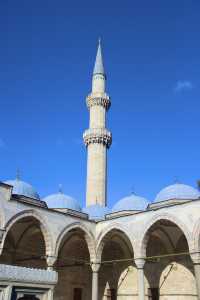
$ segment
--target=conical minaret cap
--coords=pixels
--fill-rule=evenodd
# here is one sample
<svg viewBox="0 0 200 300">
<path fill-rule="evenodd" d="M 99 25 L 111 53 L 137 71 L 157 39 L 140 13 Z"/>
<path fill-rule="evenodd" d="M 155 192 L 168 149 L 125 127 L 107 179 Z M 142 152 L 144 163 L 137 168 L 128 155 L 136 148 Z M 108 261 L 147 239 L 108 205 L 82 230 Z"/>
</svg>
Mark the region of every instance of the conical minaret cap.
<svg viewBox="0 0 200 300">
<path fill-rule="evenodd" d="M 98 49 L 97 52 L 95 64 L 93 72 L 93 75 L 97 74 L 101 74 L 105 75 L 103 63 L 102 53 L 101 46 L 101 40 L 99 39 Z"/>
</svg>

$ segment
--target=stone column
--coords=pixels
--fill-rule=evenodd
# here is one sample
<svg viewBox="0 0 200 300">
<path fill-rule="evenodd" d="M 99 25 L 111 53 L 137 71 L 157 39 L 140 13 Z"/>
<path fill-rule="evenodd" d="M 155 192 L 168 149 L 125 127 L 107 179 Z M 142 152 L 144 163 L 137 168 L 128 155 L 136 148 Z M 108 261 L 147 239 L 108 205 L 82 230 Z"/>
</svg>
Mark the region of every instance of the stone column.
<svg viewBox="0 0 200 300">
<path fill-rule="evenodd" d="M 93 263 L 91 264 L 92 272 L 92 300 L 98 300 L 98 280 L 99 272 L 98 274 L 100 267 L 100 263 Z"/>
<path fill-rule="evenodd" d="M 47 300 L 53 300 L 53 293 L 54 291 L 52 287 L 47 293 L 47 298 L 46 296 Z"/>
<path fill-rule="evenodd" d="M 137 267 L 138 281 L 138 299 L 140 300 L 144 300 L 145 298 L 145 290 L 144 273 L 144 268 L 145 260 L 143 259 L 135 259 L 135 263 Z"/>
<path fill-rule="evenodd" d="M 12 286 L 11 285 L 7 286 L 4 290 L 4 292 L 3 297 L 4 295 L 3 299 L 6 300 L 10 300 L 12 295 Z"/>
<path fill-rule="evenodd" d="M 196 263 L 194 263 L 194 267 L 195 275 L 197 290 L 198 298 L 200 300 L 200 262 Z"/>
</svg>

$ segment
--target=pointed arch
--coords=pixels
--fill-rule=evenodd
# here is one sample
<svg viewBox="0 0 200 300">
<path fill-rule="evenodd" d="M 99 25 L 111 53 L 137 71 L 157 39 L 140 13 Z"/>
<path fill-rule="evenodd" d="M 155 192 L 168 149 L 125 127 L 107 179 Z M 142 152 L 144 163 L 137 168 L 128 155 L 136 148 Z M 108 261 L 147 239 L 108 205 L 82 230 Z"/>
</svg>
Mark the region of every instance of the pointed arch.
<svg viewBox="0 0 200 300">
<path fill-rule="evenodd" d="M 95 259 L 96 255 L 95 246 L 95 241 L 93 235 L 89 229 L 83 224 L 81 224 L 80 222 L 76 222 L 66 226 L 61 232 L 58 237 L 56 241 L 56 246 L 54 255 L 57 259 L 58 257 L 59 250 L 63 240 L 68 233 L 72 230 L 76 229 L 80 229 L 83 233 L 84 231 L 84 236 L 89 252 L 91 261 Z"/>
<path fill-rule="evenodd" d="M 191 250 L 192 248 L 192 235 L 189 229 L 188 228 L 180 219 L 173 215 L 168 213 L 164 213 L 162 214 L 158 214 L 154 215 L 148 222 L 147 221 L 143 228 L 143 232 L 137 244 L 137 257 L 146 257 L 146 249 L 148 241 L 148 236 L 149 230 L 156 222 L 164 220 L 168 221 L 176 225 L 182 232 L 184 234 L 188 244 L 189 249 Z"/>
<path fill-rule="evenodd" d="M 2 247 L 1 252 L 2 252 L 5 241 L 9 231 L 14 224 L 23 219 L 29 217 L 37 220 L 40 226 L 41 232 L 42 232 L 45 243 L 46 253 L 47 256 L 51 256 L 53 252 L 53 241 L 50 229 L 46 222 L 41 214 L 36 211 L 32 210 L 25 210 L 15 215 L 10 219 L 8 221 L 5 226 L 5 233 L 2 240 Z"/>
<path fill-rule="evenodd" d="M 102 254 L 102 252 L 107 240 L 106 237 L 111 232 L 114 230 L 115 230 L 121 233 L 129 242 L 131 246 L 131 250 L 133 253 L 134 255 L 134 251 L 135 239 L 133 236 L 133 234 L 128 231 L 122 224 L 118 223 L 114 223 L 106 227 L 106 229 L 103 229 L 97 238 L 98 243 L 97 244 L 97 258 L 100 262 Z"/>
</svg>

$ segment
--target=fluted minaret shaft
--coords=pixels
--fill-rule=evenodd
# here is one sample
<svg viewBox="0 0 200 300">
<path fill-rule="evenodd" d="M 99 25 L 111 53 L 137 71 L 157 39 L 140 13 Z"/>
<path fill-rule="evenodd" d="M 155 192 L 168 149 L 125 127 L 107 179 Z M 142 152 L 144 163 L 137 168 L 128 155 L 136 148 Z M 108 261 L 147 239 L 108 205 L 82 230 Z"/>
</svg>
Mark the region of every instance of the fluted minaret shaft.
<svg viewBox="0 0 200 300">
<path fill-rule="evenodd" d="M 87 148 L 87 176 L 86 199 L 86 205 L 89 206 L 95 204 L 99 204 L 106 207 L 107 201 L 107 149 L 110 147 L 112 139 L 111 133 L 106 129 L 106 112 L 110 106 L 110 99 L 105 90 L 106 77 L 104 71 L 100 42 L 99 42 L 93 75 L 92 80 L 92 91 L 86 99 L 87 106 L 90 114 L 90 118 L 89 129 L 85 131 L 83 136 L 85 144 Z"/>
</svg>

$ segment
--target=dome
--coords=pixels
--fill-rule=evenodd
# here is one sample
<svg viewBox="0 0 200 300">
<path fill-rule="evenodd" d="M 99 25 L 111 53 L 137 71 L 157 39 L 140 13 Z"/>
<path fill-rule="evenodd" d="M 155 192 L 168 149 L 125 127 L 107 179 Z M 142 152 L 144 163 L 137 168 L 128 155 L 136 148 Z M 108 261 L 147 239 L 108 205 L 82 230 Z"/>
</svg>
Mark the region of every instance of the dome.
<svg viewBox="0 0 200 300">
<path fill-rule="evenodd" d="M 130 210 L 131 211 L 141 211 L 146 209 L 149 203 L 145 198 L 138 196 L 134 194 L 131 194 L 131 195 L 121 199 L 113 206 L 112 211 L 113 212 L 126 211 Z"/>
<path fill-rule="evenodd" d="M 13 186 L 12 194 L 18 195 L 22 195 L 27 197 L 32 198 L 39 200 L 40 200 L 40 198 L 38 194 L 35 190 L 30 184 L 23 181 L 17 178 L 18 179 L 10 180 L 6 181 L 5 183 L 9 185 Z"/>
<path fill-rule="evenodd" d="M 110 211 L 108 207 L 102 206 L 98 204 L 94 204 L 96 205 L 92 205 L 84 208 L 83 211 L 85 213 L 89 215 L 89 219 L 96 220 L 101 220 L 105 219 L 105 215 L 109 213 L 110 213 Z"/>
<path fill-rule="evenodd" d="M 65 209 L 69 209 L 81 212 L 81 208 L 77 200 L 61 192 L 58 193 L 54 194 L 48 196 L 43 199 L 43 201 L 45 201 L 48 207 L 48 208 Z"/>
<path fill-rule="evenodd" d="M 172 199 L 185 200 L 183 199 L 193 200 L 198 199 L 200 196 L 200 192 L 196 189 L 191 186 L 179 183 L 175 183 L 177 184 L 170 185 L 161 190 L 157 195 L 154 202 L 159 202 Z"/>
</svg>

